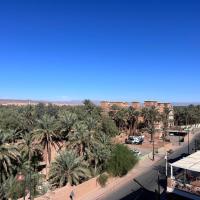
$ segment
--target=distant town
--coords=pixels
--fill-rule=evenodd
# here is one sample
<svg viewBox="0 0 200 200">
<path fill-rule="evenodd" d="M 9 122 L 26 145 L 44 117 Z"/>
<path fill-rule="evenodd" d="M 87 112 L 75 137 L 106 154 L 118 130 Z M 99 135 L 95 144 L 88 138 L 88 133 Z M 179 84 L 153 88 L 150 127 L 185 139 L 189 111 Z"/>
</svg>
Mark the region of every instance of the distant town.
<svg viewBox="0 0 200 200">
<path fill-rule="evenodd" d="M 37 105 L 38 103 L 42 103 L 46 105 L 51 104 L 60 106 L 65 105 L 83 105 L 83 100 L 68 100 L 64 101 L 58 100 L 59 101 L 41 100 L 17 99 L 2 99 L 4 98 L 0 99 L 0 105 L 14 105 L 18 106 L 25 105 Z M 125 108 L 127 105 L 131 105 L 131 102 L 117 101 L 107 101 L 93 100 L 92 102 L 97 105 L 104 104 L 102 103 L 110 102 L 109 106 L 110 105 L 113 103 L 119 104 L 119 102 L 122 106 L 124 104 Z M 194 105 L 200 105 L 200 102 L 172 102 L 170 103 L 174 106 L 186 106 L 191 104 Z M 141 105 L 143 105 L 142 102 Z M 138 103 L 137 101 L 136 103 Z"/>
</svg>

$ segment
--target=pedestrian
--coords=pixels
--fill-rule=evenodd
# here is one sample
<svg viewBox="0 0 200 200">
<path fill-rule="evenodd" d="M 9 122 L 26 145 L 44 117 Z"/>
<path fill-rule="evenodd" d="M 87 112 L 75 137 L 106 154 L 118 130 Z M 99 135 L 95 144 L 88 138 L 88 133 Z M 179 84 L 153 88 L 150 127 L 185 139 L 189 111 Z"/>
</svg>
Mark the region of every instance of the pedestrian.
<svg viewBox="0 0 200 200">
<path fill-rule="evenodd" d="M 73 200 L 74 196 L 74 194 L 73 189 L 70 194 L 70 200 Z"/>
</svg>

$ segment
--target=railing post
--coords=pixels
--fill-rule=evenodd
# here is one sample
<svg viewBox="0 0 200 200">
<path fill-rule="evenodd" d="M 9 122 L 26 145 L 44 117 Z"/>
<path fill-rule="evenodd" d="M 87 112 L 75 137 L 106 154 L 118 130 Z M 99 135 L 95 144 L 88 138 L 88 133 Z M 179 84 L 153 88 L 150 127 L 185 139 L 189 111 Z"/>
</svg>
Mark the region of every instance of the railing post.
<svg viewBox="0 0 200 200">
<path fill-rule="evenodd" d="M 173 174 L 173 166 L 171 164 L 171 179 L 174 179 Z"/>
</svg>

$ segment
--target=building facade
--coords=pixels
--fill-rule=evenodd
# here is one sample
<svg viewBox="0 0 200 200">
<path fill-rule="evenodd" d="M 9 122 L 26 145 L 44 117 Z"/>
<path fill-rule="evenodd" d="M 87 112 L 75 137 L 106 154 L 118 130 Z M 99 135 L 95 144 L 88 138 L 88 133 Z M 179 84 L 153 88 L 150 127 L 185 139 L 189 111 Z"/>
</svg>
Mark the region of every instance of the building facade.
<svg viewBox="0 0 200 200">
<path fill-rule="evenodd" d="M 144 103 L 136 102 L 130 102 L 132 103 L 124 102 L 117 102 L 104 101 L 100 102 L 100 107 L 101 107 L 103 111 L 107 112 L 111 111 L 114 106 L 115 106 L 119 108 L 126 108 L 131 107 L 137 110 L 142 110 L 142 108 L 146 108 L 155 107 L 161 115 L 163 113 L 165 108 L 168 108 L 169 110 L 169 120 L 168 118 L 169 123 L 168 127 L 173 127 L 174 125 L 174 112 L 173 105 L 170 103 L 166 103 L 155 101 L 145 101 Z M 162 121 L 159 122 L 155 124 L 156 129 L 161 130 L 163 126 L 163 125 Z M 144 118 L 140 117 L 139 121 L 143 121 L 143 119 Z"/>
</svg>

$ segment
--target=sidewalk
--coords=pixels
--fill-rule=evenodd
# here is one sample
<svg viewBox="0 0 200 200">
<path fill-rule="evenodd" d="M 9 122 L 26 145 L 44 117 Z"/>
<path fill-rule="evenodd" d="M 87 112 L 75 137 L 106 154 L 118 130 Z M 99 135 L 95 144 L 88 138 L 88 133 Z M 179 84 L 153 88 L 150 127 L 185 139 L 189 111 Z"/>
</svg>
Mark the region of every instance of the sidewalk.
<svg viewBox="0 0 200 200">
<path fill-rule="evenodd" d="M 81 198 L 77 198 L 77 200 L 97 200 L 104 196 L 106 193 L 110 193 L 112 190 L 112 192 L 116 190 L 129 182 L 132 182 L 133 178 L 134 178 L 142 174 L 146 171 L 150 169 L 149 168 L 155 165 L 156 163 L 157 162 L 164 158 L 165 154 L 165 147 L 164 149 L 163 147 L 158 150 L 158 154 L 155 155 L 155 159 L 154 161 L 150 160 L 150 155 L 149 154 L 142 157 L 138 164 L 125 176 L 120 178 L 114 178 L 109 182 L 105 188 L 101 188 L 101 187 L 95 190 L 88 193 L 88 194 Z"/>
<path fill-rule="evenodd" d="M 131 183 L 134 178 L 142 174 L 157 163 L 159 161 L 163 159 L 164 159 L 166 152 L 167 151 L 171 149 L 174 151 L 178 149 L 183 147 L 183 145 L 186 145 L 188 141 L 187 142 L 187 138 L 184 143 L 180 146 L 173 146 L 168 144 L 164 147 L 159 148 L 158 150 L 158 154 L 155 155 L 155 160 L 153 161 L 149 159 L 152 157 L 152 153 L 145 155 L 141 158 L 139 162 L 126 176 L 119 178 L 114 178 L 110 180 L 107 184 L 105 188 L 103 188 L 99 187 L 92 191 L 87 193 L 84 197 L 78 198 L 75 199 L 78 200 L 99 200 L 105 195 L 111 192 L 112 191 L 113 192 L 117 190 L 117 189 L 130 182 Z M 191 142 L 196 134 L 197 133 L 193 134 L 190 134 L 190 142 Z"/>
<path fill-rule="evenodd" d="M 186 136 L 184 144 L 180 146 L 176 145 L 177 146 L 173 146 L 171 143 L 166 144 L 165 147 L 162 147 L 158 149 L 158 154 L 155 155 L 155 160 L 153 161 L 151 160 L 152 156 L 152 152 L 148 154 L 143 156 L 134 168 L 125 176 L 120 178 L 118 177 L 113 178 L 109 178 L 108 182 L 105 188 L 102 188 L 97 182 L 95 177 L 77 186 L 73 187 L 73 188 L 68 185 L 64 187 L 56 189 L 55 191 L 50 191 L 46 194 L 40 197 L 36 198 L 38 200 L 70 200 L 69 196 L 72 190 L 74 191 L 75 197 L 74 195 L 74 200 L 99 200 L 101 199 L 111 192 L 115 192 L 117 189 L 122 187 L 126 184 L 127 184 L 131 183 L 133 179 L 141 175 L 152 167 L 157 164 L 157 162 L 164 159 L 166 152 L 167 151 L 171 149 L 175 151 L 181 148 L 186 145 L 187 145 L 188 141 L 187 140 L 187 136 Z M 199 133 L 200 131 L 198 131 L 193 134 L 190 134 L 190 140 L 191 142 L 196 134 L 195 133 Z"/>
</svg>

